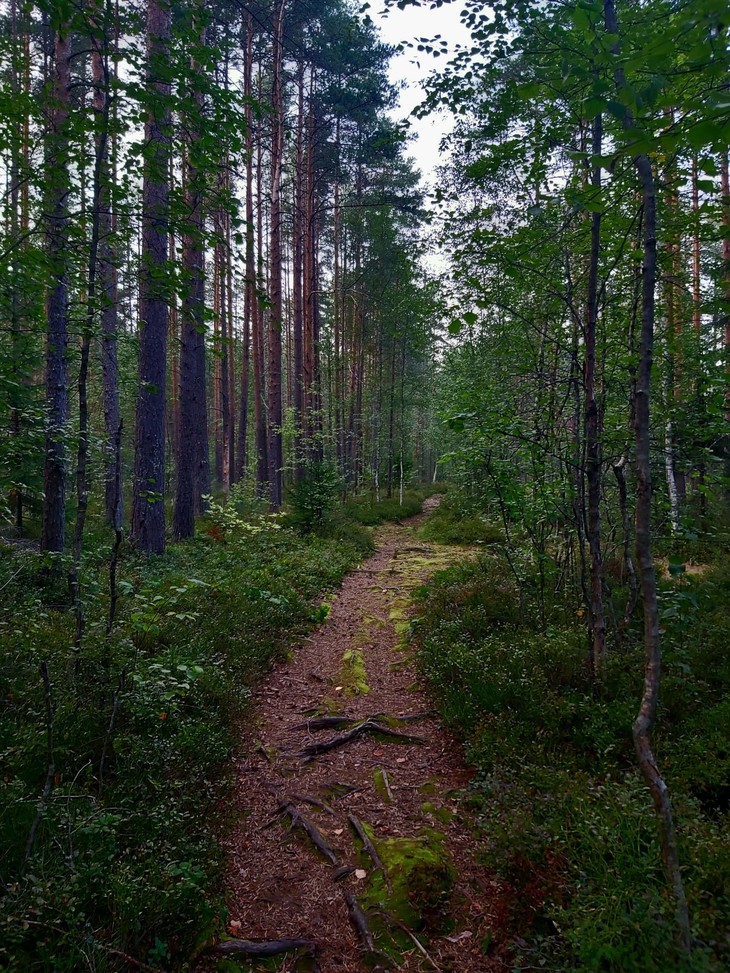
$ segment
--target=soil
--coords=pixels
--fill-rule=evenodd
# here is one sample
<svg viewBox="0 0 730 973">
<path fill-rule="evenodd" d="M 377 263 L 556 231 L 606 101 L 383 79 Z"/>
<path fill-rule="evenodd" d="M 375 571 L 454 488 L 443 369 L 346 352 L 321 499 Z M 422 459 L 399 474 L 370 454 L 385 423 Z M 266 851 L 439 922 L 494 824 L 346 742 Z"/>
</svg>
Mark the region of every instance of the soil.
<svg viewBox="0 0 730 973">
<path fill-rule="evenodd" d="M 436 570 L 471 555 L 468 550 L 424 543 L 416 535 L 428 512 L 402 523 L 383 526 L 376 533 L 377 552 L 345 579 L 325 623 L 291 653 L 257 690 L 241 744 L 231 818 L 236 823 L 224 842 L 228 863 L 227 897 L 230 937 L 250 941 L 301 939 L 313 944 L 313 956 L 289 953 L 268 961 L 224 961 L 220 969 L 320 970 L 324 973 L 359 973 L 365 969 L 437 970 L 464 973 L 502 968 L 484 954 L 491 938 L 490 903 L 496 901 L 499 889 L 479 860 L 479 845 L 462 798 L 471 777 L 460 746 L 439 721 L 417 674 L 408 638 L 410 594 Z M 381 854 L 392 885 L 405 877 L 406 914 L 385 916 L 391 906 L 383 878 L 355 832 L 350 816 L 357 817 Z M 331 740 L 378 713 L 407 718 L 402 721 L 384 720 L 342 745 L 310 758 L 305 748 Z M 426 852 L 422 870 L 407 871 L 414 861 L 397 858 L 398 850 L 414 846 Z M 354 722 L 321 729 L 314 719 L 331 714 L 347 716 Z M 359 902 L 369 928 L 358 929 L 346 900 Z M 325 854 L 318 850 L 297 816 L 317 828 L 325 846 Z M 376 733 L 378 724 L 409 738 Z M 374 951 L 367 942 L 369 932 L 375 935 Z"/>
</svg>

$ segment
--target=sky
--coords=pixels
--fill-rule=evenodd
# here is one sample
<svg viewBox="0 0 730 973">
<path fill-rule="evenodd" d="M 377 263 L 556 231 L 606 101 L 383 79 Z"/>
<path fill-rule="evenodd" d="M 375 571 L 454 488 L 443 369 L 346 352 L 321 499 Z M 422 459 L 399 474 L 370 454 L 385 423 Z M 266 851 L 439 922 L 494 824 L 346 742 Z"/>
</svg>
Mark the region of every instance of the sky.
<svg viewBox="0 0 730 973">
<path fill-rule="evenodd" d="M 464 0 L 457 0 L 437 10 L 409 7 L 403 10 L 392 7 L 388 8 L 388 16 L 384 16 L 386 5 L 382 0 L 374 0 L 368 12 L 385 42 L 394 45 L 420 37 L 432 37 L 438 34 L 451 45 L 468 43 L 469 35 L 460 22 L 459 14 Z M 392 59 L 389 78 L 395 83 L 406 81 L 406 87 L 401 93 L 399 108 L 393 113 L 396 118 L 407 117 L 423 98 L 420 83 L 426 76 L 445 62 L 444 56 L 437 59 L 428 54 L 407 49 Z M 426 181 L 433 182 L 435 166 L 439 164 L 439 142 L 451 129 L 450 120 L 444 112 L 424 119 L 410 118 L 416 138 L 409 148 L 409 154 L 413 156 Z"/>
</svg>

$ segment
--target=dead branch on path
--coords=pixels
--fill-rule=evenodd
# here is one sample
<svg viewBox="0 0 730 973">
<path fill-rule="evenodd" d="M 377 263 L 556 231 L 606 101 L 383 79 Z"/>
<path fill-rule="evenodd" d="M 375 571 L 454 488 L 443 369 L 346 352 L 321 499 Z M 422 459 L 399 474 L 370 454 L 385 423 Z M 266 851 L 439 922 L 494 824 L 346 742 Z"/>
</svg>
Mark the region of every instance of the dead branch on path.
<svg viewBox="0 0 730 973">
<path fill-rule="evenodd" d="M 264 958 L 278 955 L 287 952 L 304 949 L 314 954 L 316 947 L 314 943 L 306 940 L 286 939 L 261 942 L 256 942 L 244 940 L 230 940 L 216 945 L 216 953 L 231 954 L 253 958 Z"/>
<path fill-rule="evenodd" d="M 381 871 L 388 890 L 392 894 L 392 884 L 387 871 L 373 843 L 367 834 L 358 818 L 353 814 L 348 814 L 348 820 L 361 841 L 364 849 L 370 857 L 375 867 Z"/>
</svg>

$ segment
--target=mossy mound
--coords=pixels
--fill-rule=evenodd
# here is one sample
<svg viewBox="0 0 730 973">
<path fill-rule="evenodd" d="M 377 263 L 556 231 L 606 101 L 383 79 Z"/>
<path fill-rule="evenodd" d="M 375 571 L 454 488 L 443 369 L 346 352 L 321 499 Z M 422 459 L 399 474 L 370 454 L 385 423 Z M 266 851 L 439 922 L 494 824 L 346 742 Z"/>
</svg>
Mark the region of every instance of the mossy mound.
<svg viewBox="0 0 730 973">
<path fill-rule="evenodd" d="M 363 652 L 358 649 L 347 649 L 343 655 L 339 679 L 344 692 L 348 695 L 366 695 L 371 691 L 367 681 L 367 675 Z"/>
<path fill-rule="evenodd" d="M 444 844 L 444 835 L 428 828 L 415 837 L 378 839 L 370 826 L 363 825 L 376 847 L 390 878 L 393 891 L 389 891 L 383 875 L 377 870 L 371 871 L 367 888 L 360 898 L 361 904 L 366 911 L 375 914 L 383 912 L 414 931 L 424 930 L 436 934 L 446 932 L 450 928 L 449 903 L 453 887 L 455 873 Z"/>
</svg>

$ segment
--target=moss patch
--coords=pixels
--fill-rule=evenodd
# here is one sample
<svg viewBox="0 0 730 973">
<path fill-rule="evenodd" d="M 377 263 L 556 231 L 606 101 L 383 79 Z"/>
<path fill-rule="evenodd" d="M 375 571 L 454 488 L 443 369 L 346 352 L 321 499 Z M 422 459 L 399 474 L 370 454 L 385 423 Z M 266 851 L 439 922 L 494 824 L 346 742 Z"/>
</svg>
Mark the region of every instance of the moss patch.
<svg viewBox="0 0 730 973">
<path fill-rule="evenodd" d="M 374 912 L 385 912 L 414 931 L 423 930 L 438 934 L 449 930 L 451 923 L 448 908 L 454 880 L 454 870 L 449 860 L 442 833 L 427 828 L 416 837 L 378 839 L 368 824 L 363 826 L 376 847 L 390 878 L 392 889 L 390 893 L 380 871 L 371 870 L 367 889 L 360 898 L 364 909 Z"/>
<path fill-rule="evenodd" d="M 367 681 L 367 674 L 362 650 L 351 648 L 345 651 L 342 658 L 342 664 L 339 676 L 339 683 L 347 695 L 366 695 L 371 691 Z"/>
<path fill-rule="evenodd" d="M 391 803 L 391 799 L 388 794 L 383 775 L 383 768 L 376 768 L 373 774 L 374 784 L 376 791 L 383 801 L 387 803 Z M 389 780 L 392 789 L 392 781 L 389 775 Z"/>
</svg>

